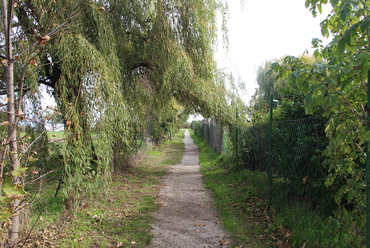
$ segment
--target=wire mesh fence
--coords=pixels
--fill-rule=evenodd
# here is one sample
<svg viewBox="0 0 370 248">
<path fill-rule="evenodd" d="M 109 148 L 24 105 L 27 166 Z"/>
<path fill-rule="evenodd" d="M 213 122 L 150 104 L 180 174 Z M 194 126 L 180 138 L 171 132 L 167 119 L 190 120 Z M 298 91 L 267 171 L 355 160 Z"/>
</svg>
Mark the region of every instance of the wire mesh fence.
<svg viewBox="0 0 370 248">
<path fill-rule="evenodd" d="M 333 196 L 325 185 L 327 174 L 327 170 L 324 169 L 321 164 L 324 158 L 321 156 L 322 147 L 328 144 L 325 138 L 324 125 L 325 119 L 315 116 L 302 119 L 298 120 L 277 122 L 273 123 L 272 150 L 272 158 L 273 156 L 272 166 L 273 178 L 281 178 L 284 180 L 275 180 L 276 189 L 286 202 L 302 202 L 308 207 L 316 212 L 324 212 L 328 214 L 332 213 L 336 205 L 333 200 Z"/>
<path fill-rule="evenodd" d="M 341 187 L 328 187 L 326 183 L 329 175 L 329 169 L 325 167 L 323 161 L 329 159 L 322 154 L 328 144 L 328 140 L 325 134 L 326 119 L 319 116 L 311 116 L 303 119 L 282 121 L 272 121 L 271 133 L 268 122 L 247 127 L 235 126 L 229 131 L 223 130 L 219 127 L 215 128 L 213 123 L 207 121 L 192 123 L 192 128 L 198 136 L 203 137 L 212 148 L 226 154 L 233 154 L 239 170 L 247 169 L 254 171 L 260 171 L 266 178 L 266 183 L 270 181 L 270 192 L 264 196 L 269 198 L 270 206 L 277 210 L 292 226 L 300 226 L 301 232 L 311 232 L 311 236 L 315 237 L 315 244 L 325 245 L 316 247 L 347 247 L 351 243 L 347 242 L 350 235 L 354 237 L 361 234 L 350 233 L 349 228 L 338 220 L 338 211 L 341 207 L 335 200 L 335 195 Z M 346 208 L 352 207 L 347 204 Z"/>
<path fill-rule="evenodd" d="M 267 131 L 267 125 L 263 125 L 251 128 L 244 135 L 246 144 L 241 144 L 244 149 L 241 157 L 244 165 L 252 170 L 264 171 L 268 173 L 268 165 L 271 164 L 272 192 L 273 199 L 281 198 L 286 204 L 301 203 L 317 213 L 321 212 L 328 214 L 332 214 L 335 209 L 336 205 L 333 200 L 333 195 L 325 184 L 326 179 L 328 175 L 327 170 L 322 166 L 322 162 L 325 158 L 320 153 L 327 144 L 324 131 L 325 119 L 315 116 L 303 119 L 297 120 L 273 122 L 272 129 L 272 134 L 270 138 Z M 272 149 L 268 148 L 269 139 L 271 139 Z"/>
<path fill-rule="evenodd" d="M 195 134 L 201 137 L 206 141 L 209 146 L 213 148 L 216 152 L 220 153 L 225 149 L 227 149 L 228 140 L 224 138 L 227 137 L 227 134 L 224 135 L 224 131 L 222 127 L 216 124 L 215 122 L 207 120 L 202 120 L 204 121 L 193 121 L 191 125 L 192 130 L 196 133 Z"/>
</svg>

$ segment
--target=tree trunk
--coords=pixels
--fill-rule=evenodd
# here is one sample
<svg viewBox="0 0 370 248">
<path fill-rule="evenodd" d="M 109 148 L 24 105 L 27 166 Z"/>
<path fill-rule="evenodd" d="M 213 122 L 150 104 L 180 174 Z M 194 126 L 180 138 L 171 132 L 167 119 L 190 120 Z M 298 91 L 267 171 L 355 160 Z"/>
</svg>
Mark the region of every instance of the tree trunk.
<svg viewBox="0 0 370 248">
<path fill-rule="evenodd" d="M 7 88 L 8 108 L 8 117 L 9 125 L 8 130 L 9 150 L 13 155 L 10 156 L 11 164 L 13 169 L 20 166 L 17 153 L 16 128 L 15 104 L 14 87 L 14 75 L 13 67 L 14 63 L 12 53 L 12 47 L 10 31 L 11 30 L 12 6 L 13 1 L 9 1 L 9 6 L 7 6 L 7 0 L 1 0 L 2 17 L 2 21 L 3 29 L 6 41 L 6 59 L 8 60 L 6 68 L 6 84 Z M 18 237 L 19 227 L 19 216 L 18 215 L 11 217 L 12 224 L 9 231 L 9 237 L 12 245 L 14 245 Z M 20 203 L 20 199 L 16 199 L 13 203 L 14 211 L 15 215 L 17 212 L 17 208 Z M 13 184 L 18 183 L 18 177 L 14 175 L 13 180 Z M 0 175 L 2 180 L 4 175 Z"/>
<path fill-rule="evenodd" d="M 13 63 L 9 63 L 7 70 L 7 87 L 8 93 L 7 95 L 9 99 L 8 106 L 8 120 L 10 124 L 8 129 L 9 139 L 9 148 L 10 152 L 15 155 L 11 155 L 11 163 L 13 168 L 20 166 L 20 165 L 17 153 L 17 148 L 16 127 L 16 123 L 14 103 L 14 99 L 13 76 Z M 19 223 L 19 216 L 17 215 L 12 217 L 11 218 L 12 224 L 9 236 L 13 245 L 18 237 Z M 17 208 L 20 203 L 20 199 L 16 199 L 13 204 L 14 208 L 14 213 L 18 212 Z M 17 184 L 19 180 L 17 176 L 13 176 L 13 184 Z"/>
</svg>

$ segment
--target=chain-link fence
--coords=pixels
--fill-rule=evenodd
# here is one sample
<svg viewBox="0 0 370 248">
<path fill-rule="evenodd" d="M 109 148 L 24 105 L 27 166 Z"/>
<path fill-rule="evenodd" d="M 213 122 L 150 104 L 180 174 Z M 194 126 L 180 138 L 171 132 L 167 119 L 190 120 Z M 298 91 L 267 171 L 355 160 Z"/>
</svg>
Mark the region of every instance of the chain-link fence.
<svg viewBox="0 0 370 248">
<path fill-rule="evenodd" d="M 201 137 L 206 141 L 209 146 L 213 148 L 216 152 L 220 153 L 225 149 L 227 149 L 227 139 L 225 139 L 224 131 L 222 127 L 216 124 L 215 122 L 207 120 L 202 120 L 204 121 L 193 121 L 191 125 L 192 130 L 196 133 L 195 134 Z"/>
<path fill-rule="evenodd" d="M 362 234 L 351 233 L 349 228 L 338 219 L 338 210 L 342 207 L 335 200 L 335 196 L 340 188 L 340 184 L 333 187 L 327 187 L 327 180 L 330 175 L 329 168 L 325 167 L 323 161 L 329 159 L 323 156 L 323 152 L 328 145 L 328 140 L 325 134 L 326 119 L 319 116 L 311 116 L 303 119 L 282 121 L 272 121 L 271 126 L 267 123 L 246 127 L 234 126 L 229 134 L 225 129 L 220 132 L 221 128 L 208 121 L 192 122 L 192 128 L 198 136 L 203 137 L 211 147 L 220 152 L 234 155 L 238 169 L 248 169 L 254 171 L 259 171 L 266 177 L 270 190 L 264 197 L 269 197 L 270 204 L 290 226 L 294 226 L 302 233 L 311 232 L 310 236 L 314 237 L 317 247 L 347 247 L 355 243 L 348 241 L 349 237 L 355 237 Z M 354 208 L 350 204 L 346 204 L 343 208 Z M 366 212 L 366 207 L 361 210 Z M 300 235 L 296 230 L 296 236 Z"/>
</svg>

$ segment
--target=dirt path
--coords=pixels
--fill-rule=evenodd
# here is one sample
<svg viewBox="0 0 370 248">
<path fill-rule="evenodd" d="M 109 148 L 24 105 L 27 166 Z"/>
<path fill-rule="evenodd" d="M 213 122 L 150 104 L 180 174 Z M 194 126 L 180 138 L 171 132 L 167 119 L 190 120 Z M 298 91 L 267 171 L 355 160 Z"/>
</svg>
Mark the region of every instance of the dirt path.
<svg viewBox="0 0 370 248">
<path fill-rule="evenodd" d="M 194 143 L 188 131 L 186 129 L 184 142 L 185 144 L 185 153 L 180 164 L 170 167 L 169 173 L 163 181 L 164 185 L 160 193 L 160 198 L 159 202 L 160 208 L 154 215 L 156 222 L 154 223 L 152 233 L 154 237 L 149 247 L 164 247 L 162 248 L 173 247 L 207 247 L 228 247 L 220 243 L 226 244 L 227 239 L 226 234 L 221 228 L 215 216 L 215 212 L 212 206 L 212 201 L 208 193 L 203 186 L 198 157 L 199 153 L 198 148 Z"/>
</svg>

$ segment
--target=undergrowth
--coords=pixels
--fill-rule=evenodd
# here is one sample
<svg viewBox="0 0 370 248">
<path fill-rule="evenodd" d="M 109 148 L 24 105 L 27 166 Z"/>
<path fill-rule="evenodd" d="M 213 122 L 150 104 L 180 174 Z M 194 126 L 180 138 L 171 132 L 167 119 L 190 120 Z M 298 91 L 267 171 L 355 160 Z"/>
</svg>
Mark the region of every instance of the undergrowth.
<svg viewBox="0 0 370 248">
<path fill-rule="evenodd" d="M 335 218 L 322 218 L 319 213 L 297 204 L 288 205 L 284 196 L 279 194 L 278 184 L 274 185 L 274 196 L 269 203 L 269 196 L 268 177 L 266 173 L 244 169 L 236 169 L 232 159 L 216 153 L 207 144 L 203 139 L 197 136 L 191 131 L 192 138 L 198 146 L 200 150 L 200 161 L 203 178 L 207 188 L 213 192 L 216 207 L 220 212 L 220 217 L 226 229 L 232 237 L 234 246 L 245 247 L 346 247 L 345 234 L 340 232 L 341 227 Z"/>
<path fill-rule="evenodd" d="M 132 159 L 130 164 L 114 175 L 109 184 L 92 190 L 92 195 L 87 192 L 72 204 L 61 195 L 54 197 L 55 191 L 58 184 L 58 177 L 43 184 L 43 189 L 37 197 L 30 209 L 30 216 L 35 216 L 30 219 L 23 238 L 28 238 L 19 241 L 19 245 L 24 243 L 24 247 L 143 247 L 149 244 L 152 237 L 150 233 L 152 220 L 151 213 L 156 210 L 155 200 L 158 195 L 160 183 L 159 178 L 165 175 L 169 165 L 180 163 L 184 149 L 184 145 L 182 141 L 184 137 L 184 130 L 174 135 L 173 142 L 167 141 L 159 146 L 155 146 L 148 150 L 141 151 L 140 155 Z"/>
</svg>

